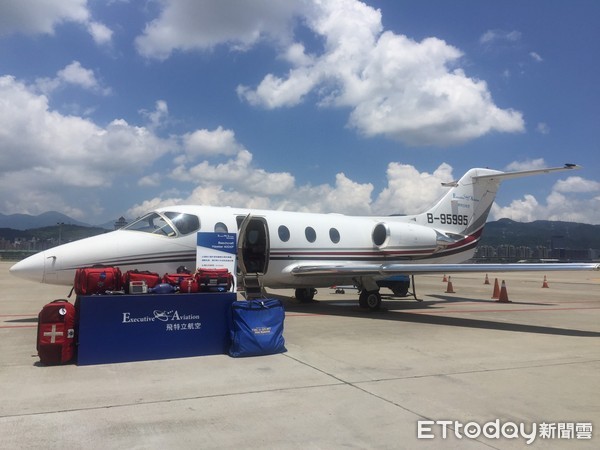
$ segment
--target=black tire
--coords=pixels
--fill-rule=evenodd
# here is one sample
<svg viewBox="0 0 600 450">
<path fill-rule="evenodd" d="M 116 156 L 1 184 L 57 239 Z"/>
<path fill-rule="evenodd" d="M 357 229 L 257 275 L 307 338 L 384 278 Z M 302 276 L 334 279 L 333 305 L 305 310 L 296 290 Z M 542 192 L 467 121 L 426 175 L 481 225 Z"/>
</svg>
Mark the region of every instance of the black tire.
<svg viewBox="0 0 600 450">
<path fill-rule="evenodd" d="M 359 306 L 362 308 L 368 308 L 368 306 L 366 302 L 366 291 L 361 291 L 359 297 Z"/>
<path fill-rule="evenodd" d="M 297 288 L 295 291 L 295 295 L 296 299 L 302 303 L 306 303 L 310 302 L 314 300 L 314 297 L 317 291 L 313 288 Z"/>
<path fill-rule="evenodd" d="M 408 285 L 400 284 L 402 285 L 395 286 L 391 289 L 395 296 L 402 297 L 406 297 L 408 294 L 408 289 L 409 289 Z"/>
<path fill-rule="evenodd" d="M 379 291 L 362 291 L 359 298 L 359 303 L 361 307 L 369 309 L 373 311 L 380 309 L 381 305 L 381 296 Z"/>
</svg>

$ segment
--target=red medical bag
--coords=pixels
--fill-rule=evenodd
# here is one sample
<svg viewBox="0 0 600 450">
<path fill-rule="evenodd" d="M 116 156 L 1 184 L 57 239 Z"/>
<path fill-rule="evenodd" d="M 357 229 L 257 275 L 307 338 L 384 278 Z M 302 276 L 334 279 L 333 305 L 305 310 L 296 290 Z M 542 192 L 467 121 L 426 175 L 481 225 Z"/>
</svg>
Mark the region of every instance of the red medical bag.
<svg viewBox="0 0 600 450">
<path fill-rule="evenodd" d="M 233 277 L 227 268 L 210 269 L 198 268 L 195 274 L 195 277 L 198 283 L 199 290 L 204 292 L 209 291 L 230 291 L 233 284 Z"/>
<path fill-rule="evenodd" d="M 101 266 L 95 267 L 81 268 L 76 271 L 74 283 L 74 290 L 77 295 L 85 295 L 104 294 L 108 291 L 117 291 L 121 290 L 122 275 L 119 267 Z"/>
<path fill-rule="evenodd" d="M 126 293 L 130 293 L 129 288 L 131 282 L 145 282 L 147 288 L 153 288 L 161 282 L 161 278 L 159 274 L 154 272 L 146 271 L 131 270 L 123 273 L 122 281 L 123 287 Z"/>
<path fill-rule="evenodd" d="M 188 273 L 176 273 L 170 274 L 166 273 L 163 277 L 162 282 L 165 283 L 175 286 L 181 287 L 181 284 L 185 281 L 189 279 L 193 278 L 193 275 Z"/>
<path fill-rule="evenodd" d="M 47 365 L 67 363 L 73 359 L 75 348 L 75 307 L 66 300 L 56 300 L 44 306 L 38 316 L 37 346 L 36 346 L 41 363 Z"/>
<path fill-rule="evenodd" d="M 199 288 L 197 280 L 192 276 L 181 281 L 179 285 L 179 289 L 180 293 L 197 293 L 199 290 Z"/>
</svg>

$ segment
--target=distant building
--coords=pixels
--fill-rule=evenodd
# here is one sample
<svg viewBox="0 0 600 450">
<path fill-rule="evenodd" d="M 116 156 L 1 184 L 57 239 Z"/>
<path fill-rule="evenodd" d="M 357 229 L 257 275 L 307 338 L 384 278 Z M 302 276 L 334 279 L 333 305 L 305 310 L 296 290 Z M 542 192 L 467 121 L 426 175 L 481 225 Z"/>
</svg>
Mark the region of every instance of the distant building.
<svg viewBox="0 0 600 450">
<path fill-rule="evenodd" d="M 520 246 L 516 247 L 516 255 L 517 259 L 528 259 L 532 258 L 533 251 L 532 251 L 530 247 L 526 246 Z"/>
<path fill-rule="evenodd" d="M 114 229 L 117 230 L 122 228 L 128 224 L 128 223 L 125 218 L 121 216 L 115 223 L 114 225 Z"/>
<path fill-rule="evenodd" d="M 494 258 L 496 255 L 496 249 L 492 246 L 484 245 L 482 245 L 477 247 L 475 255 L 478 258 Z"/>
<path fill-rule="evenodd" d="M 532 257 L 535 259 L 548 259 L 549 257 L 549 251 L 547 247 L 539 245 L 534 248 L 533 251 Z"/>
<path fill-rule="evenodd" d="M 508 245 L 504 244 L 497 247 L 497 256 L 500 258 L 516 258 L 516 247 L 513 245 Z"/>
</svg>

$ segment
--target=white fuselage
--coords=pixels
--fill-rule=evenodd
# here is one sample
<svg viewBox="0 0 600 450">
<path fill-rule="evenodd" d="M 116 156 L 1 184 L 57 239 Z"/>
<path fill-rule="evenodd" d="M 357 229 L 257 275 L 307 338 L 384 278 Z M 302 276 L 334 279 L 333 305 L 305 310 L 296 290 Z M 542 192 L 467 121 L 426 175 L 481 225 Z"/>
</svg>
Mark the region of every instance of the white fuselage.
<svg viewBox="0 0 600 450">
<path fill-rule="evenodd" d="M 157 212 L 169 211 L 194 215 L 199 218 L 200 229 L 184 235 L 177 233 L 171 236 L 127 229 L 119 230 L 62 245 L 34 255 L 16 264 L 11 271 L 18 275 L 44 283 L 71 285 L 77 268 L 101 264 L 119 267 L 123 271 L 136 269 L 153 271 L 161 274 L 174 272 L 181 264 L 194 270 L 196 262 L 196 231 L 220 231 L 237 232 L 244 219 L 250 216 L 253 223 L 264 226 L 265 241 L 252 243 L 252 232 L 246 231 L 246 236 L 238 235 L 241 246 L 238 258 L 248 252 L 264 253 L 261 271 L 264 287 L 318 287 L 351 282 L 351 275 L 322 275 L 298 278 L 291 275 L 289 268 L 307 261 L 326 264 L 345 263 L 350 264 L 404 262 L 429 262 L 452 263 L 461 262 L 472 257 L 480 232 L 447 246 L 440 247 L 435 230 L 419 223 L 421 216 L 383 217 L 359 217 L 336 214 L 322 214 L 276 211 L 270 211 L 188 205 L 163 208 Z M 254 243 L 259 248 L 251 248 Z"/>
</svg>

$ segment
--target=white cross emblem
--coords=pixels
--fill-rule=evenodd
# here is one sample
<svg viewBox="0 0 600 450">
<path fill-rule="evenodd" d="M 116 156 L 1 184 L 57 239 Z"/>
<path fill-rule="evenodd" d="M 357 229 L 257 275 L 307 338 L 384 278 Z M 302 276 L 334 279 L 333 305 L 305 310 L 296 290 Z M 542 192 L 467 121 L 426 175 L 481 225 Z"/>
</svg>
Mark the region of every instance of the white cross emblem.
<svg viewBox="0 0 600 450">
<path fill-rule="evenodd" d="M 59 336 L 63 336 L 64 334 L 65 333 L 58 331 L 57 333 L 56 328 L 56 324 L 53 324 L 52 326 L 52 330 L 48 332 L 45 332 L 43 333 L 44 337 L 51 337 L 51 343 L 55 343 L 56 341 L 56 337 Z"/>
</svg>

